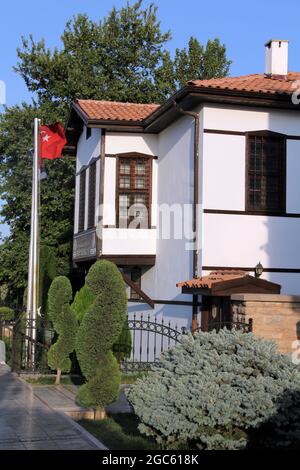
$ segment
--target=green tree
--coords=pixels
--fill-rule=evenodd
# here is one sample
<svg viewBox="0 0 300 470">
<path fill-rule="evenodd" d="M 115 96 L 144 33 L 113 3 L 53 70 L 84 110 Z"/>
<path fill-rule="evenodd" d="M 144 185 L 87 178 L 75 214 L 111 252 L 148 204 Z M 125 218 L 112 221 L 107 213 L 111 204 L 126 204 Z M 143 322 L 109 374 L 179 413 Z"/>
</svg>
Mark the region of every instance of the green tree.
<svg viewBox="0 0 300 470">
<path fill-rule="evenodd" d="M 70 371 L 71 365 L 70 354 L 74 351 L 75 347 L 77 328 L 77 321 L 71 309 L 70 304 L 72 297 L 72 288 L 69 280 L 66 277 L 60 276 L 54 279 L 50 287 L 48 297 L 49 316 L 53 324 L 55 330 L 58 335 L 56 343 L 52 345 L 48 353 L 48 363 L 51 369 L 57 371 L 56 384 L 60 384 L 61 373 Z"/>
<path fill-rule="evenodd" d="M 115 400 L 118 396 L 121 378 L 118 361 L 113 354 L 112 347 L 120 335 L 127 315 L 127 296 L 123 278 L 115 265 L 108 261 L 97 261 L 90 269 L 86 279 L 86 285 L 95 297 L 94 301 L 87 311 L 80 325 L 77 337 L 76 353 L 82 371 L 87 381 L 80 389 L 78 395 L 79 402 L 85 406 L 92 406 L 96 408 L 101 408 Z"/>
<path fill-rule="evenodd" d="M 175 80 L 175 84 L 174 88 L 177 89 L 185 85 L 189 80 L 219 78 L 228 75 L 229 69 L 231 62 L 226 56 L 226 47 L 220 43 L 219 39 L 208 40 L 206 46 L 201 45 L 197 39 L 191 36 L 188 46 L 188 49 L 177 49 L 175 55 L 173 76 Z"/>
<path fill-rule="evenodd" d="M 6 110 L 4 114 L 0 115 L 0 192 L 5 202 L 1 209 L 1 214 L 4 221 L 10 227 L 10 235 L 5 238 L 0 248 L 1 263 L 0 268 L 0 283 L 6 283 L 8 290 L 8 296 L 12 303 L 14 298 L 18 298 L 18 304 L 22 305 L 23 292 L 27 282 L 29 235 L 30 227 L 32 165 L 32 159 L 28 151 L 32 146 L 33 120 L 35 116 L 39 116 L 45 121 L 55 119 L 54 113 L 50 118 L 47 111 L 32 105 L 23 104 L 22 106 L 15 106 Z M 73 222 L 74 186 L 74 162 L 66 157 L 55 161 L 44 161 L 44 167 L 48 175 L 47 179 L 41 182 L 41 237 L 42 243 L 52 249 L 57 262 L 57 274 L 66 275 L 70 272 Z"/>
<path fill-rule="evenodd" d="M 107 16 L 99 21 L 92 21 L 85 15 L 78 15 L 69 21 L 61 37 L 60 48 L 50 49 L 43 40 L 35 41 L 32 36 L 22 39 L 22 46 L 18 50 L 18 61 L 15 70 L 24 80 L 28 89 L 34 95 L 34 101 L 30 104 L 23 103 L 19 106 L 8 107 L 0 117 L 0 197 L 4 202 L 0 215 L 10 228 L 10 234 L 0 248 L 0 283 L 7 283 L 9 290 L 8 297 L 21 305 L 24 288 L 27 282 L 27 256 L 29 241 L 30 207 L 31 201 L 31 158 L 27 151 L 32 147 L 33 117 L 40 117 L 45 124 L 60 120 L 65 123 L 71 101 L 77 97 L 84 98 L 139 102 L 162 102 L 188 79 L 205 78 L 227 74 L 229 63 L 226 58 L 225 46 L 220 45 L 218 41 L 209 42 L 204 50 L 195 38 L 190 40 L 189 50 L 177 51 L 174 61 L 165 47 L 171 37 L 170 31 L 162 32 L 157 16 L 157 8 L 152 5 L 144 7 L 141 0 L 118 10 L 114 7 Z M 53 248 L 57 261 L 57 274 L 68 275 L 72 267 L 71 262 L 75 165 L 73 159 L 66 157 L 62 159 L 44 162 L 48 177 L 41 185 L 41 242 Z"/>
<path fill-rule="evenodd" d="M 229 331 L 225 329 L 218 332 L 200 333 L 194 337 L 188 335 L 179 346 L 164 352 L 161 357 L 161 363 L 129 390 L 128 397 L 141 421 L 140 430 L 147 435 L 154 437 L 161 446 L 166 448 L 219 450 L 217 449 L 243 449 L 248 446 L 256 447 L 259 440 L 261 447 L 281 447 L 300 448 L 300 367 L 293 364 L 290 357 L 279 353 L 275 344 L 239 331 Z"/>
</svg>

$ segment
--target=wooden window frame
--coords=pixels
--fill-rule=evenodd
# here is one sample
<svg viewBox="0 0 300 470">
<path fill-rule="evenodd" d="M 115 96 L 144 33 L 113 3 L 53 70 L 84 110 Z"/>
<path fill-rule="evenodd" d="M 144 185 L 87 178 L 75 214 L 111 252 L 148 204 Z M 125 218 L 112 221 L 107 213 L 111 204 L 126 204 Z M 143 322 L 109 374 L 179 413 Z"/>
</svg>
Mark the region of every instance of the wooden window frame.
<svg viewBox="0 0 300 470">
<path fill-rule="evenodd" d="M 152 171 L 153 157 L 143 154 L 128 153 L 124 154 L 116 155 L 116 195 L 115 199 L 116 221 L 116 228 L 126 228 L 124 227 L 120 227 L 119 212 L 119 196 L 122 194 L 127 195 L 132 199 L 137 195 L 146 195 L 146 206 L 148 213 L 147 227 L 138 226 L 136 229 L 144 228 L 149 229 L 151 228 L 151 218 L 152 196 Z M 121 176 L 126 176 L 120 173 L 120 169 L 122 161 L 130 161 L 130 188 L 120 188 L 120 180 Z M 139 189 L 135 188 L 135 182 L 138 175 L 135 171 L 135 166 L 137 162 L 144 162 L 146 167 L 145 172 L 145 188 Z M 127 219 L 127 229 L 130 223 L 130 219 Z"/>
<path fill-rule="evenodd" d="M 97 171 L 96 167 L 97 163 L 95 160 L 89 167 L 89 185 L 88 206 L 88 229 L 96 227 L 95 226 L 95 217 L 96 209 L 95 211 L 96 197 L 96 177 Z"/>
<path fill-rule="evenodd" d="M 92 128 L 88 126 L 86 126 L 86 140 L 89 140 L 92 135 Z"/>
<path fill-rule="evenodd" d="M 270 131 L 252 131 L 246 133 L 246 155 L 245 188 L 245 205 L 246 213 L 250 214 L 267 215 L 284 215 L 286 212 L 286 135 Z M 280 208 L 273 209 L 266 207 L 258 208 L 254 208 L 249 205 L 250 167 L 250 137 L 257 137 L 268 138 L 276 139 L 282 142 L 282 154 L 280 160 L 280 170 L 279 168 L 280 176 L 279 186 L 280 196 Z"/>
<path fill-rule="evenodd" d="M 86 189 L 86 169 L 85 169 L 80 173 L 79 177 L 80 179 L 79 188 L 79 192 L 78 213 L 78 232 L 83 232 L 85 229 L 85 213 L 86 207 L 85 209 Z"/>
</svg>

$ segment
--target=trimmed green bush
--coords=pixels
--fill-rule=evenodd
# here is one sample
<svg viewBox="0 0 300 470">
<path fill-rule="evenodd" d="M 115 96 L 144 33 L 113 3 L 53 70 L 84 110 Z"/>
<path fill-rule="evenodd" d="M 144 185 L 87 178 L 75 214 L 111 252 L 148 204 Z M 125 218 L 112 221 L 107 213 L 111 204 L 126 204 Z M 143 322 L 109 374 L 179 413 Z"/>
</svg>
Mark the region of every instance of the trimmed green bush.
<svg viewBox="0 0 300 470">
<path fill-rule="evenodd" d="M 91 291 L 86 284 L 76 293 L 73 303 L 72 303 L 71 307 L 79 323 L 81 323 L 85 315 L 95 299 L 95 295 Z M 119 337 L 116 343 L 113 347 L 114 353 L 118 361 L 121 362 L 125 357 L 129 357 L 131 353 L 131 334 L 128 328 L 128 321 L 127 316 Z"/>
<path fill-rule="evenodd" d="M 0 320 L 10 321 L 15 319 L 15 314 L 14 310 L 6 306 L 2 306 L 1 308 L 0 306 Z"/>
<path fill-rule="evenodd" d="M 221 330 L 220 332 L 200 333 L 193 337 L 188 335 L 181 345 L 163 353 L 160 366 L 156 366 L 149 374 L 132 386 L 128 393 L 128 397 L 141 421 L 140 431 L 155 438 L 159 445 L 167 449 L 243 449 L 247 447 L 296 448 L 300 446 L 300 371 L 299 366 L 294 365 L 289 357 L 279 353 L 275 344 L 238 331 Z"/>
<path fill-rule="evenodd" d="M 59 276 L 54 279 L 50 287 L 48 295 L 48 306 L 49 316 L 58 335 L 57 342 L 53 345 L 51 347 L 48 353 L 48 364 L 51 369 L 57 371 L 56 384 L 60 383 L 61 372 L 70 372 L 71 364 L 70 355 L 75 349 L 77 327 L 77 321 L 72 311 L 69 303 L 72 298 L 72 288 L 69 280 L 63 276 Z"/>
<path fill-rule="evenodd" d="M 71 306 L 72 310 L 74 313 L 78 322 L 81 323 L 85 315 L 89 308 L 92 304 L 95 299 L 95 295 L 91 292 L 87 285 L 85 284 L 76 294 L 73 302 Z"/>
<path fill-rule="evenodd" d="M 91 267 L 86 279 L 86 286 L 96 297 L 84 316 L 78 331 L 76 346 L 77 357 L 82 371 L 88 382 L 79 389 L 78 400 L 83 405 L 101 408 L 115 400 L 118 396 L 121 377 L 117 361 L 112 352 L 112 347 L 120 335 L 127 315 L 127 300 L 126 291 L 123 279 L 117 267 L 109 261 L 98 261 Z"/>
</svg>

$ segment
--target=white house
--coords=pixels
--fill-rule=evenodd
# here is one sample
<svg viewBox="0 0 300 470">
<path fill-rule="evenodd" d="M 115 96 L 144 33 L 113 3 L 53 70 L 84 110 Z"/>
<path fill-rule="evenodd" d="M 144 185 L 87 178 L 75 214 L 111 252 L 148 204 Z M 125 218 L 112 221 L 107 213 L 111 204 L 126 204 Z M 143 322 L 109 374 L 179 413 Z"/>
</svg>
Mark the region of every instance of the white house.
<svg viewBox="0 0 300 470">
<path fill-rule="evenodd" d="M 98 258 L 111 259 L 119 266 L 129 286 L 129 313 L 146 312 L 179 327 L 188 325 L 200 310 L 200 299 L 183 294 L 176 283 L 206 274 L 214 270 L 227 269 L 252 272 L 259 261 L 264 267 L 262 278 L 282 285 L 282 294 L 300 294 L 300 110 L 297 91 L 300 86 L 300 73 L 288 72 L 288 41 L 272 40 L 266 44 L 266 68 L 264 73 L 240 77 L 191 81 L 162 105 L 152 105 L 85 100 L 74 101 L 67 127 L 68 145 L 67 151 L 77 156 L 74 246 L 74 262 L 85 269 Z"/>
</svg>

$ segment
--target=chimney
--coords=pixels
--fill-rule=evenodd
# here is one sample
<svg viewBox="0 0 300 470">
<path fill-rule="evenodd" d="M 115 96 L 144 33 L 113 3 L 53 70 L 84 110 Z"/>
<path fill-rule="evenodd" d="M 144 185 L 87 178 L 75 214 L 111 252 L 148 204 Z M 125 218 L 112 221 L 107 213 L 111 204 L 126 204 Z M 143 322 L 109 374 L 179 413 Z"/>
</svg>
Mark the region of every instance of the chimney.
<svg viewBox="0 0 300 470">
<path fill-rule="evenodd" d="M 288 40 L 269 40 L 265 45 L 266 56 L 265 67 L 265 74 L 274 78 L 282 78 L 287 76 L 288 72 Z"/>
</svg>

